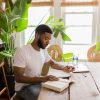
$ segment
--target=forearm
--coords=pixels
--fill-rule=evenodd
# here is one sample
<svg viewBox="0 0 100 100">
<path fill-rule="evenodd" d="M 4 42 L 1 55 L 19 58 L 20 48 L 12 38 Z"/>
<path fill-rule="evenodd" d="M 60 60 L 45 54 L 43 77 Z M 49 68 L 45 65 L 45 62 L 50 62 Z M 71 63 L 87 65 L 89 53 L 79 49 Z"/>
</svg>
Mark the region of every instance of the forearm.
<svg viewBox="0 0 100 100">
<path fill-rule="evenodd" d="M 51 65 L 51 67 L 59 70 L 62 70 L 64 66 L 63 66 L 59 64 L 55 63 Z"/>
<path fill-rule="evenodd" d="M 23 76 L 19 76 L 18 78 L 18 75 L 16 79 L 15 77 L 16 82 L 21 83 L 33 84 L 47 81 L 49 79 L 46 77 L 31 77 Z"/>
<path fill-rule="evenodd" d="M 65 72 L 72 72 L 76 69 L 72 66 L 64 66 L 56 62 L 51 60 L 50 62 L 49 60 L 49 63 L 51 67 L 59 70 L 63 70 Z"/>
</svg>

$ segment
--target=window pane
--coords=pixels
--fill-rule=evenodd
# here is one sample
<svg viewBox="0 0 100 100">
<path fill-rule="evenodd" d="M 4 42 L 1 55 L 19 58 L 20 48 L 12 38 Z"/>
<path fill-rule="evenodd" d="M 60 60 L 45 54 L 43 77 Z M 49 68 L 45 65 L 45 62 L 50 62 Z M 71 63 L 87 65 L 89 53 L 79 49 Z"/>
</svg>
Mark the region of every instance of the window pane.
<svg viewBox="0 0 100 100">
<path fill-rule="evenodd" d="M 73 25 L 92 25 L 92 21 L 93 15 L 91 14 L 83 14 L 85 13 L 81 14 L 68 14 L 68 12 L 65 16 L 65 20 L 66 26 Z"/>
<path fill-rule="evenodd" d="M 76 7 L 71 7 L 72 9 L 69 9 L 70 12 L 67 12 L 68 10 L 66 7 L 67 11 L 65 11 L 65 24 L 67 28 L 66 31 L 65 30 L 66 34 L 68 34 L 68 35 L 71 38 L 71 41 L 70 42 L 64 42 L 68 44 L 91 44 L 92 43 L 92 21 L 93 21 L 93 11 L 91 10 L 91 7 L 80 7 L 80 8 L 78 7 L 78 9 Z M 86 8 L 87 8 L 87 11 L 86 11 Z M 83 12 L 83 11 L 86 11 L 86 12 Z M 78 36 L 78 38 L 75 37 Z M 67 7 L 70 8 L 70 7 Z M 73 11 L 73 10 L 75 10 Z M 74 8 L 74 9 L 73 8 Z M 80 11 L 80 12 L 79 12 Z M 92 12 L 91 12 L 92 11 Z"/>
<path fill-rule="evenodd" d="M 44 23 L 50 14 L 50 7 L 30 7 L 29 10 L 29 14 L 27 15 L 29 15 L 28 19 L 29 21 L 29 25 L 38 25 L 40 23 Z"/>
<path fill-rule="evenodd" d="M 65 24 L 67 28 L 66 27 L 66 31 L 65 31 L 67 35 L 71 38 L 71 41 L 68 41 L 64 42 L 63 47 L 63 51 L 64 53 L 68 52 L 72 52 L 76 54 L 79 54 L 79 59 L 86 59 L 87 57 L 87 51 L 90 46 L 91 45 L 93 41 L 92 42 L 93 35 L 92 30 L 93 24 L 92 26 L 93 22 L 92 24 L 93 20 L 93 7 L 65 7 L 64 12 L 65 19 L 63 20 L 65 20 Z"/>
<path fill-rule="evenodd" d="M 68 42 L 68 41 L 64 43 L 69 44 L 69 43 L 72 44 L 91 44 L 92 40 L 91 42 L 92 36 L 91 32 L 92 34 L 92 27 L 71 27 L 66 29 L 66 33 L 71 39 L 72 40 Z"/>
<path fill-rule="evenodd" d="M 90 6 L 86 7 L 88 6 L 84 7 L 76 6 L 78 7 L 65 7 L 64 11 L 65 9 L 65 12 L 93 12 L 93 7 Z"/>
<path fill-rule="evenodd" d="M 29 8 L 29 12 L 28 16 L 29 14 L 28 19 L 28 25 L 32 27 L 28 27 L 25 31 L 25 44 L 27 44 L 27 42 L 32 34 L 33 37 L 34 35 L 34 33 L 32 33 L 34 30 L 36 28 L 31 26 L 37 26 L 37 25 L 45 23 L 45 22 L 50 15 L 50 7 L 31 7 Z"/>
<path fill-rule="evenodd" d="M 88 45 L 63 45 L 63 53 L 72 52 L 75 54 L 77 54 L 79 57 L 79 59 L 87 59 L 87 52 L 90 46 Z"/>
<path fill-rule="evenodd" d="M 25 31 L 25 44 L 27 44 L 27 43 L 30 38 L 30 36 L 34 36 L 34 33 L 35 27 L 28 27 Z M 32 33 L 33 33 L 33 34 L 32 35 Z"/>
</svg>

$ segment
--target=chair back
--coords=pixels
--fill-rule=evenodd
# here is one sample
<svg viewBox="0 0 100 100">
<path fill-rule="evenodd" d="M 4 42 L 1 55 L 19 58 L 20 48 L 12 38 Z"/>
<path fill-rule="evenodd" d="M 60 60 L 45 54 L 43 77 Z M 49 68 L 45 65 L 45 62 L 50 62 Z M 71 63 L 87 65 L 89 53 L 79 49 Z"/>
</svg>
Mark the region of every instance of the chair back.
<svg viewBox="0 0 100 100">
<path fill-rule="evenodd" d="M 62 50 L 60 46 L 56 44 L 54 45 L 50 45 L 47 50 L 48 50 L 48 52 L 52 59 L 58 62 L 60 62 L 62 59 Z"/>
<path fill-rule="evenodd" d="M 95 51 L 96 45 L 94 45 L 90 47 L 87 53 L 87 57 L 88 61 L 93 62 L 100 62 L 100 52 L 95 53 Z"/>
</svg>

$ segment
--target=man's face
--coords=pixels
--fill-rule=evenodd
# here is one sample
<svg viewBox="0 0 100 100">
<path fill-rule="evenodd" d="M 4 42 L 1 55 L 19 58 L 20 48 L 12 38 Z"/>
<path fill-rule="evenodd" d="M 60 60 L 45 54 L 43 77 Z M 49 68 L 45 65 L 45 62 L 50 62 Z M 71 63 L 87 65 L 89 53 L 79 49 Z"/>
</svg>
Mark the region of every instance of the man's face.
<svg viewBox="0 0 100 100">
<path fill-rule="evenodd" d="M 45 33 L 45 34 L 40 35 L 38 40 L 37 43 L 37 44 L 40 48 L 45 49 L 47 45 L 48 45 L 51 38 L 51 34 L 46 32 Z"/>
</svg>

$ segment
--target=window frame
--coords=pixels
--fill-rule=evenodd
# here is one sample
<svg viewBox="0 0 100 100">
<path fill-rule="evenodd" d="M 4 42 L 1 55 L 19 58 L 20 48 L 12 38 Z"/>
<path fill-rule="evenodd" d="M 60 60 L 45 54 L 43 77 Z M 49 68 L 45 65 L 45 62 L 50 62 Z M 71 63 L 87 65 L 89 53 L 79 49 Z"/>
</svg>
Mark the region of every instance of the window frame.
<svg viewBox="0 0 100 100">
<path fill-rule="evenodd" d="M 70 52 L 75 52 L 73 53 L 79 54 L 79 60 L 82 61 L 86 61 L 87 59 L 87 52 L 89 48 L 90 47 L 92 47 L 90 46 L 96 43 L 97 31 L 97 22 L 98 24 L 97 19 L 97 14 L 98 16 L 97 12 L 98 14 L 97 7 L 94 7 L 93 10 L 93 14 L 92 27 L 92 33 L 91 44 L 79 44 L 81 43 L 77 44 L 68 44 L 63 41 L 62 45 L 63 51 L 63 53 Z M 63 6 L 62 9 L 62 15 L 65 22 L 65 15 L 64 17 L 65 10 Z M 83 53 L 79 52 L 78 47 L 80 48 L 81 47 L 83 46 L 84 47 L 84 51 L 82 47 L 82 52 Z M 75 47 L 76 45 L 76 51 L 75 49 L 71 49 L 69 52 L 69 48 L 67 51 L 68 46 L 70 48 L 72 48 Z M 84 7 L 84 6 L 83 5 L 83 7 Z M 72 46 L 73 46 L 74 47 L 72 47 Z"/>
<path fill-rule="evenodd" d="M 94 21 L 96 25 L 97 21 L 96 23 L 97 19 L 96 21 L 97 14 L 96 13 L 98 12 L 95 12 L 95 8 L 93 8 L 93 12 L 65 12 L 64 8 L 62 8 L 63 10 L 62 9 L 62 14 L 64 22 L 65 22 L 65 17 L 66 15 L 64 14 L 79 14 L 77 13 L 81 14 L 79 13 L 84 14 L 93 14 L 92 27 L 92 33 L 91 44 L 89 43 L 83 43 L 85 44 L 81 43 L 83 44 L 79 43 L 68 43 L 68 44 L 64 42 L 66 41 L 63 41 L 63 45 L 90 45 L 94 43 L 95 43 L 96 39 L 96 33 L 95 35 L 96 31 L 96 28 L 94 24 Z M 81 26 L 80 24 L 79 26 Z M 66 27 L 68 27 L 67 25 Z M 95 40 L 94 38 L 95 36 Z M 83 5 L 83 7 L 84 7 L 84 6 Z M 97 8 L 96 7 L 96 9 L 97 9 Z M 76 24 L 76 26 L 77 26 L 77 25 Z"/>
</svg>

